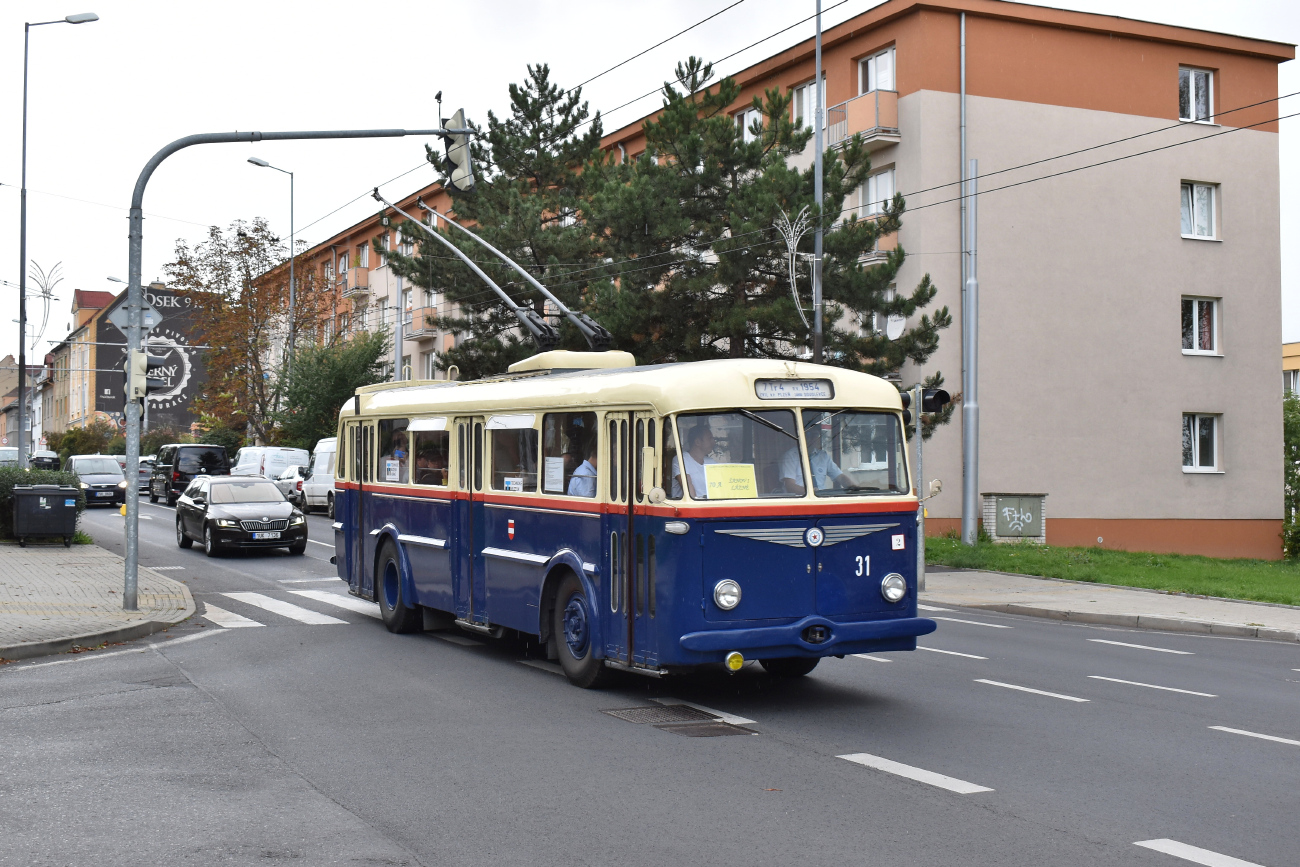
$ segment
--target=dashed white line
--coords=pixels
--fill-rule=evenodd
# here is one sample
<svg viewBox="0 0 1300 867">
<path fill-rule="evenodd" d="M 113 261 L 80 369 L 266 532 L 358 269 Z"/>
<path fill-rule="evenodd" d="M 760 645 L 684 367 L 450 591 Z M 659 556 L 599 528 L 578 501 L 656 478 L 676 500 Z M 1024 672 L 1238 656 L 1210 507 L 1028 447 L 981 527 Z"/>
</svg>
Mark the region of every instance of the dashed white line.
<svg viewBox="0 0 1300 867">
<path fill-rule="evenodd" d="M 964 653 L 923 646 L 918 645 L 916 649 L 931 652 L 968 658 L 979 660 L 987 660 L 987 657 Z"/>
<path fill-rule="evenodd" d="M 931 619 L 968 624 L 984 626 L 994 628 L 1010 629 L 1015 627 L 1007 625 L 995 624 L 984 622 L 967 620 L 948 617 L 935 617 Z"/>
<path fill-rule="evenodd" d="M 222 595 L 308 625 L 330 625 L 341 624 L 346 625 L 348 621 L 323 614 L 283 601 L 252 592 L 222 593 Z"/>
<path fill-rule="evenodd" d="M 893 660 L 872 655 L 859 653 L 857 654 L 851 654 L 852 657 L 867 660 L 879 662 L 890 662 Z"/>
<path fill-rule="evenodd" d="M 1300 746 L 1300 741 L 1242 730 L 1220 726 L 1209 726 L 1209 729 L 1230 733 L 1291 745 Z"/>
<path fill-rule="evenodd" d="M 994 791 L 990 788 L 974 784 L 941 774 L 892 761 L 878 756 L 864 753 L 837 756 L 842 759 L 961 794 L 970 794 Z"/>
<path fill-rule="evenodd" d="M 264 624 L 219 607 L 205 603 L 205 612 L 200 616 L 224 628 L 260 627 Z"/>
<path fill-rule="evenodd" d="M 1061 694 L 985 679 L 976 679 L 975 682 L 987 684 L 1009 689 L 1031 693 L 1073 702 L 1086 703 L 1091 700 L 1082 698 Z"/>
<path fill-rule="evenodd" d="M 1091 676 L 1090 674 L 1089 678 L 1118 683 L 1180 693 L 1204 697 L 1217 697 L 1216 695 L 1193 691 L 1149 684 L 1101 676 Z"/>
<path fill-rule="evenodd" d="M 1087 639 L 1087 641 L 1106 644 L 1168 653 L 1182 655 L 1196 655 L 1192 652 L 1184 651 L 1145 645 L 1135 644 L 1110 640 L 1098 639 Z"/>
<path fill-rule="evenodd" d="M 364 601 L 358 598 L 320 590 L 294 590 L 289 592 L 301 596 L 375 618 L 382 618 L 377 603 Z"/>
<path fill-rule="evenodd" d="M 1173 856 L 1206 867 L 1263 867 L 1258 864 L 1186 844 L 1170 839 L 1156 839 L 1136 842 L 1135 845 Z"/>
<path fill-rule="evenodd" d="M 330 577 L 312 578 L 278 579 L 278 583 L 312 583 L 321 582 L 338 581 L 337 576 L 328 576 Z"/>
<path fill-rule="evenodd" d="M 336 546 L 332 543 L 328 543 L 322 542 L 315 540 L 308 539 L 307 541 L 311 542 L 311 543 L 333 548 Z"/>
<path fill-rule="evenodd" d="M 917 608 L 920 610 L 946 612 L 951 611 L 952 609 L 920 604 L 918 602 Z"/>
<path fill-rule="evenodd" d="M 150 566 L 146 567 L 156 571 L 172 571 L 183 570 L 187 567 L 181 566 Z"/>
<path fill-rule="evenodd" d="M 750 719 L 720 711 L 695 703 L 670 697 L 652 698 L 651 700 L 659 704 L 667 706 L 688 706 L 712 715 L 730 724 L 737 725 L 755 724 L 755 720 Z"/>
</svg>

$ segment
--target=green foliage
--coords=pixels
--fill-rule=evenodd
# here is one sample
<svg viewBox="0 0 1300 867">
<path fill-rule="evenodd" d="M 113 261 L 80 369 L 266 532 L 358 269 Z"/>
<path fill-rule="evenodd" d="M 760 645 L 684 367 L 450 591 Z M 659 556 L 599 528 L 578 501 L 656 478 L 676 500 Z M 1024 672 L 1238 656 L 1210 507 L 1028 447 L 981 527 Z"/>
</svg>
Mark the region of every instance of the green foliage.
<svg viewBox="0 0 1300 867">
<path fill-rule="evenodd" d="M 181 435 L 173 428 L 165 426 L 151 430 L 141 436 L 140 455 L 155 455 L 162 446 L 173 443 L 188 442 L 192 438 L 187 434 Z"/>
<path fill-rule="evenodd" d="M 216 425 L 209 429 L 200 437 L 199 441 L 205 444 L 219 445 L 225 447 L 228 457 L 233 461 L 235 452 L 246 444 L 246 439 L 244 433 L 221 425 Z"/>
<path fill-rule="evenodd" d="M 1284 453 L 1284 517 L 1283 544 L 1285 555 L 1289 558 L 1300 558 L 1300 491 L 1300 398 L 1288 392 L 1283 403 Z"/>
<path fill-rule="evenodd" d="M 53 484 L 68 485 L 77 489 L 77 511 L 79 517 L 84 511 L 86 505 L 84 493 L 80 488 L 80 479 L 75 473 L 49 470 L 24 470 L 14 467 L 0 467 L 0 538 L 12 538 L 13 520 L 13 486 L 18 485 Z"/>
<path fill-rule="evenodd" d="M 288 446 L 312 450 L 318 440 L 335 435 L 340 409 L 353 395 L 358 387 L 383 381 L 383 364 L 389 347 L 387 335 L 380 333 L 360 332 L 347 342 L 332 345 L 299 347 L 285 388 L 285 407 L 279 418 L 280 442 Z"/>
<path fill-rule="evenodd" d="M 97 454 L 124 453 L 124 449 L 120 452 L 108 452 L 111 440 L 118 435 L 117 428 L 108 422 L 97 418 L 87 426 L 70 428 L 63 433 L 55 447 L 53 439 L 47 439 L 52 449 L 58 451 L 61 462 L 66 462 L 69 456 L 83 454 Z"/>
<path fill-rule="evenodd" d="M 953 538 L 930 537 L 926 543 L 926 563 L 969 569 L 977 569 L 1256 601 L 1300 605 L 1300 565 L 1294 561 L 1272 561 L 1241 559 L 1217 559 L 1204 556 L 1122 551 L 1099 548 L 1063 548 L 1027 543 L 996 544 L 984 540 L 972 548 Z"/>
</svg>

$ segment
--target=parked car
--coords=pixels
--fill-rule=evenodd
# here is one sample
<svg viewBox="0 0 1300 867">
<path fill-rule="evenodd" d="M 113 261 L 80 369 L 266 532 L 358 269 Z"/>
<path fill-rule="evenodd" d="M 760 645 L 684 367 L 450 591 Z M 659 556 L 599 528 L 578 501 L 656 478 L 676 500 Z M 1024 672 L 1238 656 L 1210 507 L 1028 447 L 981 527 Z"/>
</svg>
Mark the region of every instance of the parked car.
<svg viewBox="0 0 1300 867">
<path fill-rule="evenodd" d="M 302 487 L 303 496 L 300 506 L 305 513 L 314 508 L 324 508 L 328 516 L 333 520 L 335 491 L 334 485 L 336 460 L 337 438 L 333 437 L 321 440 L 317 443 L 307 470 Z"/>
<path fill-rule="evenodd" d="M 60 460 L 57 452 L 46 450 L 36 450 L 31 455 L 29 461 L 31 467 L 37 469 L 57 470 L 60 469 Z"/>
<path fill-rule="evenodd" d="M 125 496 L 128 485 L 117 462 L 113 456 L 101 455 L 77 455 L 69 458 L 65 469 L 78 475 L 88 505 L 100 504 L 109 505 L 119 505 L 125 502 Z"/>
<path fill-rule="evenodd" d="M 138 492 L 148 492 L 153 462 L 151 457 L 141 456 L 138 463 Z M 114 455 L 125 476 L 126 460 L 126 455 Z"/>
<path fill-rule="evenodd" d="M 275 479 L 290 466 L 307 466 L 311 457 L 305 449 L 278 447 L 252 446 L 242 448 L 237 451 L 233 468 L 229 471 L 230 475 L 241 476 L 261 476 L 268 479 Z"/>
<path fill-rule="evenodd" d="M 230 466 L 224 446 L 205 444 L 169 444 L 160 448 L 150 476 L 149 489 L 150 503 L 165 498 L 167 505 L 174 505 L 182 492 L 186 490 L 193 478 L 198 475 L 228 475 Z"/>
<path fill-rule="evenodd" d="M 0 466 L 18 466 L 18 451 L 17 447 L 0 447 Z"/>
<path fill-rule="evenodd" d="M 303 490 L 306 471 L 303 467 L 294 465 L 289 467 L 273 480 L 277 487 L 289 502 L 301 509 L 302 505 Z"/>
<path fill-rule="evenodd" d="M 284 498 L 274 482 L 260 478 L 225 476 L 220 477 L 198 476 L 193 479 L 179 497 L 176 510 L 176 537 L 179 548 L 190 548 L 195 540 L 202 542 L 205 553 L 211 557 L 226 549 L 287 547 L 291 554 L 303 555 L 307 542 L 307 528 L 305 516 Z"/>
</svg>

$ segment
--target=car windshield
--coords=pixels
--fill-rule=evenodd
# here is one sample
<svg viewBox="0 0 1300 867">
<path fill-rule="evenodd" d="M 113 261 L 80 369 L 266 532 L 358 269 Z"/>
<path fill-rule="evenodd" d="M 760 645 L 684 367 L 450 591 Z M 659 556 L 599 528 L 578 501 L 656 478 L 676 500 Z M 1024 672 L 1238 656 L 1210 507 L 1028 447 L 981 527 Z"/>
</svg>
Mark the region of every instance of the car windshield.
<svg viewBox="0 0 1300 867">
<path fill-rule="evenodd" d="M 0 448 L 0 463 L 13 462 L 17 463 L 18 457 L 18 449 L 15 447 L 7 447 L 3 448 Z"/>
<path fill-rule="evenodd" d="M 177 470 L 184 473 L 212 472 L 224 466 L 225 462 L 224 450 L 217 448 L 188 448 L 180 451 L 177 458 Z"/>
<path fill-rule="evenodd" d="M 246 481 L 228 481 L 212 484 L 210 499 L 213 504 L 256 503 L 269 503 L 284 502 L 284 498 L 274 483 L 264 480 L 250 480 Z"/>
<path fill-rule="evenodd" d="M 828 411 L 820 410 L 802 410 L 802 418 L 815 494 L 820 497 L 853 496 L 907 493 L 910 489 L 904 451 L 904 438 L 898 417 L 891 413 L 851 410 Z"/>
<path fill-rule="evenodd" d="M 670 498 L 681 499 L 684 487 L 693 499 L 738 499 L 795 497 L 803 495 L 803 469 L 794 413 L 790 410 L 736 411 L 678 415 L 680 457 L 673 457 L 670 467 Z"/>
<path fill-rule="evenodd" d="M 121 475 L 122 471 L 116 460 L 110 457 L 103 458 L 86 458 L 74 460 L 73 470 L 79 474 L 100 474 Z"/>
</svg>

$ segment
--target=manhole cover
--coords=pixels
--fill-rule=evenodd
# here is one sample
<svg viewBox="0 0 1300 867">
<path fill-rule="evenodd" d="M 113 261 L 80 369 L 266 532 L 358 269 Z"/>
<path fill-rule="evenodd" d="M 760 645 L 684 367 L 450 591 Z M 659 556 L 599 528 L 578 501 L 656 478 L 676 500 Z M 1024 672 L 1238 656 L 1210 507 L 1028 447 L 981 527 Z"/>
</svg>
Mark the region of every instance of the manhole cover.
<svg viewBox="0 0 1300 867">
<path fill-rule="evenodd" d="M 632 723 L 653 725 L 703 721 L 715 722 L 717 717 L 692 707 L 684 705 L 675 705 L 665 706 L 648 706 L 603 710 L 604 713 Z"/>
<path fill-rule="evenodd" d="M 736 735 L 755 735 L 759 733 L 749 729 L 715 720 L 713 721 L 654 725 L 655 728 L 688 737 L 716 737 Z"/>
</svg>

